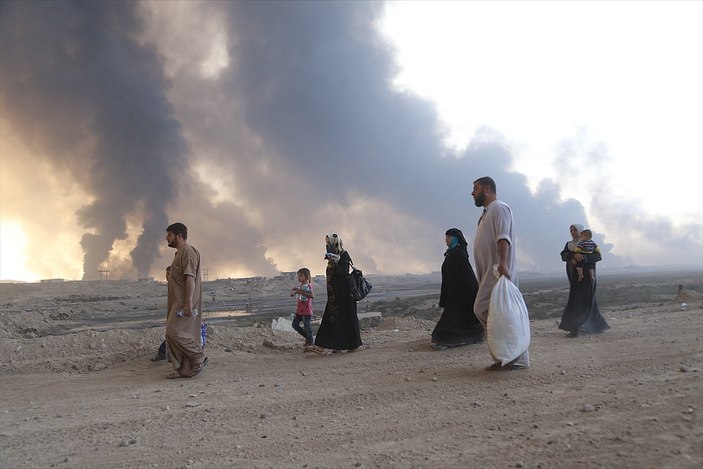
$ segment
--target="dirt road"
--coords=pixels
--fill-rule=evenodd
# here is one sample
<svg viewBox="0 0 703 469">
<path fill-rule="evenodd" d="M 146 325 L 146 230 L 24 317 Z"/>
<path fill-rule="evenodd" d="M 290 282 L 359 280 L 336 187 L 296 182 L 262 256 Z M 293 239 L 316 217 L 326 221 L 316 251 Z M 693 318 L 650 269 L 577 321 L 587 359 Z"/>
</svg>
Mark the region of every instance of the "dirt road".
<svg viewBox="0 0 703 469">
<path fill-rule="evenodd" d="M 158 343 L 159 330 L 95 332 L 63 337 L 3 338 L 2 343 L 0 466 L 10 468 L 64 467 L 69 468 L 162 467 L 171 468 L 355 468 L 463 467 L 472 468 L 536 467 L 700 468 L 703 464 L 703 312 L 700 302 L 681 312 L 680 303 L 670 302 L 604 311 L 612 329 L 601 335 L 568 339 L 552 319 L 532 321 L 531 370 L 489 373 L 482 369 L 490 362 L 485 343 L 439 352 L 428 346 L 433 322 L 417 319 L 386 318 L 380 328 L 362 333 L 365 351 L 319 356 L 302 352 L 300 337 L 264 328 L 218 325 L 208 343 L 209 366 L 194 379 L 165 380 L 170 365 L 150 362 L 144 348 Z M 86 363 L 102 362 L 92 373 Z"/>
</svg>

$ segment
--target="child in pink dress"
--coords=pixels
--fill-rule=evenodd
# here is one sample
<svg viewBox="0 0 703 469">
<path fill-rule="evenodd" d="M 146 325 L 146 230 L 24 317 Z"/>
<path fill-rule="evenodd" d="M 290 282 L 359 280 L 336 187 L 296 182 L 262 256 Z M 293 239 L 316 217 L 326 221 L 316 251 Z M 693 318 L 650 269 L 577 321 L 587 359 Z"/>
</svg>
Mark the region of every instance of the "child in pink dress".
<svg viewBox="0 0 703 469">
<path fill-rule="evenodd" d="M 306 350 L 313 346 L 314 342 L 311 324 L 312 312 L 312 301 L 314 295 L 311 283 L 311 274 L 309 269 L 302 268 L 297 271 L 297 279 L 300 285 L 291 289 L 291 296 L 296 296 L 297 300 L 297 304 L 295 316 L 292 322 L 292 328 L 300 334 L 306 339 L 304 346 Z M 303 321 L 303 327 L 299 324 Z"/>
</svg>

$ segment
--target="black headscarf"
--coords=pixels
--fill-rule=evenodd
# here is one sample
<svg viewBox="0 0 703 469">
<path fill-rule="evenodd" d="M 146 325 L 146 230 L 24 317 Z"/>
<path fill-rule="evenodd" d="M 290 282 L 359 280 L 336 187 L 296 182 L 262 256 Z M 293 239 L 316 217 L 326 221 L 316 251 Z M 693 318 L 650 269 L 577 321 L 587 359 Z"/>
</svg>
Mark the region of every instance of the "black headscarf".
<svg viewBox="0 0 703 469">
<path fill-rule="evenodd" d="M 463 233 L 457 228 L 452 228 L 448 230 L 447 230 L 445 234 L 446 235 L 448 235 L 456 237 L 459 243 L 459 246 L 465 249 L 468 245 L 468 243 L 464 237 Z"/>
</svg>

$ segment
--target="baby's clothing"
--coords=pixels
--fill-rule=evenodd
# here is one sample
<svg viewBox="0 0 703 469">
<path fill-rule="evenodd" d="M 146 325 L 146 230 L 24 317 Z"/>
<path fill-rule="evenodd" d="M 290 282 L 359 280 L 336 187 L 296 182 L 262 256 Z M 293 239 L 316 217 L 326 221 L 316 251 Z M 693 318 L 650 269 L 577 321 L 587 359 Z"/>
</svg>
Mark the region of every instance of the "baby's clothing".
<svg viewBox="0 0 703 469">
<path fill-rule="evenodd" d="M 580 240 L 577 244 L 574 252 L 582 254 L 592 254 L 598 246 L 594 241 L 589 239 L 590 240 Z"/>
</svg>

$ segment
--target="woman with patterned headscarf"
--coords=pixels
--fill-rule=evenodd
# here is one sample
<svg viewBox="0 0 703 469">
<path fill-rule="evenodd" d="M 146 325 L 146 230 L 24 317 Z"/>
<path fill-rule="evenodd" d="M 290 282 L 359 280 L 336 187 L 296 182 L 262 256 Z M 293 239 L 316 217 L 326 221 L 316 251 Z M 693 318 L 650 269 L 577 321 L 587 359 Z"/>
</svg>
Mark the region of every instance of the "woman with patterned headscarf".
<svg viewBox="0 0 703 469">
<path fill-rule="evenodd" d="M 444 259 L 441 270 L 442 280 L 439 306 L 444 308 L 442 315 L 432 333 L 431 339 L 433 348 L 439 350 L 481 342 L 484 338 L 484 330 L 482 325 L 475 315 L 473 307 L 478 289 L 478 281 L 470 264 L 467 249 L 468 244 L 461 231 L 456 228 L 451 228 L 445 232 L 445 241 L 448 248 L 444 255 Z"/>
<path fill-rule="evenodd" d="M 351 297 L 345 278 L 349 271 L 351 260 L 349 254 L 344 248 L 341 238 L 335 232 L 325 236 L 326 248 L 325 260 L 329 261 L 326 270 L 327 296 L 327 302 L 320 326 L 315 339 L 315 351 L 319 353 L 323 349 L 331 349 L 335 351 L 347 350 L 349 352 L 355 351 L 362 345 L 356 303 Z"/>
<path fill-rule="evenodd" d="M 587 275 L 579 282 L 576 270 L 577 261 L 582 261 L 592 265 L 595 272 L 595 263 L 601 260 L 601 254 L 599 248 L 590 254 L 574 252 L 578 239 L 579 234 L 584 228 L 582 224 L 575 223 L 569 226 L 572 240 L 567 242 L 561 253 L 561 258 L 566 264 L 566 271 L 570 286 L 568 300 L 561 317 L 559 328 L 569 332 L 568 337 L 574 338 L 584 334 L 594 334 L 602 332 L 610 327 L 600 312 L 596 297 L 596 280 Z"/>
</svg>

